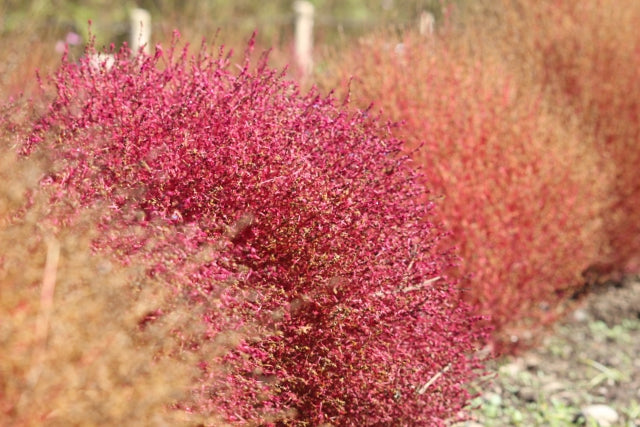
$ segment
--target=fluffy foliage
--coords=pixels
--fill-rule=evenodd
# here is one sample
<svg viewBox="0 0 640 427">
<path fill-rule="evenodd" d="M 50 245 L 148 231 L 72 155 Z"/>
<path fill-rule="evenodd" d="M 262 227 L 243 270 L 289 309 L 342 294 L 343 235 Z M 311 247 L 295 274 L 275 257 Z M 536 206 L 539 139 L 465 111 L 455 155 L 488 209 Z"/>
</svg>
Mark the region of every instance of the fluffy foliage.
<svg viewBox="0 0 640 427">
<path fill-rule="evenodd" d="M 180 406 L 193 413 L 222 412 L 229 422 L 268 423 L 286 425 L 439 425 L 456 415 L 468 398 L 463 384 L 472 377 L 478 360 L 472 355 L 482 333 L 444 272 L 456 259 L 439 248 L 445 233 L 429 222 L 431 208 L 398 140 L 367 111 L 354 112 L 313 91 L 302 95 L 295 86 L 267 67 L 265 57 L 252 67 L 249 52 L 236 70 L 222 49 L 214 56 L 203 46 L 195 56 L 172 45 L 166 52 L 157 46 L 155 56 L 130 59 L 128 51 L 116 52 L 114 66 L 95 66 L 86 58 L 75 64 L 65 60 L 52 80 L 56 90 L 48 107 L 40 113 L 23 148 L 25 155 L 40 150 L 52 153 L 56 167 L 42 182 L 54 193 L 52 218 L 72 222 L 76 210 L 106 202 L 97 249 L 116 252 L 122 259 L 147 263 L 150 274 L 170 277 L 175 287 L 188 294 L 194 306 L 204 306 L 205 340 L 215 343 L 255 322 L 253 333 L 223 357 L 202 360 L 199 382 L 193 389 L 194 398 Z M 224 371 L 210 368 L 224 362 Z M 207 248 L 207 256 L 195 256 Z"/>
<path fill-rule="evenodd" d="M 71 228 L 55 231 L 47 225 L 48 199 L 45 191 L 26 199 L 25 190 L 34 188 L 43 166 L 30 159 L 16 159 L 15 154 L 3 147 L 0 176 L 0 343 L 4 353 L 0 359 L 0 417 L 6 426 L 147 424 L 152 423 L 177 425 L 202 419 L 169 409 L 171 405 L 186 398 L 191 378 L 198 374 L 191 353 L 181 351 L 182 340 L 170 332 L 179 327 L 185 334 L 198 334 L 200 328 L 192 323 L 192 311 L 181 298 L 176 298 L 163 286 L 132 268 L 121 267 L 106 255 L 94 256 L 88 248 L 96 215 L 87 213 Z M 167 315 L 150 327 L 142 329 L 137 326 L 148 312 L 161 307 Z"/>
<path fill-rule="evenodd" d="M 502 26 L 511 28 L 509 37 L 517 37 L 522 43 L 509 54 L 531 73 L 546 87 L 550 88 L 555 102 L 564 107 L 579 118 L 584 133 L 593 136 L 595 149 L 601 161 L 597 171 L 610 186 L 603 201 L 606 211 L 605 225 L 607 239 L 601 261 L 622 272 L 637 274 L 640 270 L 640 151 L 638 144 L 640 137 L 640 125 L 637 118 L 640 113 L 640 36 L 634 28 L 640 17 L 640 4 L 631 0 L 612 3 L 600 0 L 579 2 L 545 0 L 540 2 L 515 2 L 502 8 L 494 2 L 485 2 L 491 11 L 496 10 Z"/>
<path fill-rule="evenodd" d="M 556 114 L 539 86 L 527 85 L 525 76 L 504 61 L 498 51 L 473 31 L 473 26 L 467 25 L 460 31 L 453 27 L 429 38 L 407 33 L 397 48 L 389 35 L 378 35 L 362 41 L 360 45 L 340 54 L 324 81 L 324 85 L 335 86 L 337 76 L 350 83 L 352 98 L 362 105 L 373 100 L 388 118 L 405 122 L 398 132 L 414 150 L 413 158 L 423 166 L 434 195 L 443 197 L 438 210 L 452 231 L 463 261 L 458 272 L 467 299 L 478 307 L 481 313 L 490 315 L 495 329 L 495 344 L 506 350 L 530 343 L 540 329 L 558 316 L 561 302 L 572 293 L 564 290 L 579 283 L 581 272 L 597 259 L 602 243 L 598 214 L 606 181 L 599 181 L 597 157 L 575 121 Z"/>
</svg>

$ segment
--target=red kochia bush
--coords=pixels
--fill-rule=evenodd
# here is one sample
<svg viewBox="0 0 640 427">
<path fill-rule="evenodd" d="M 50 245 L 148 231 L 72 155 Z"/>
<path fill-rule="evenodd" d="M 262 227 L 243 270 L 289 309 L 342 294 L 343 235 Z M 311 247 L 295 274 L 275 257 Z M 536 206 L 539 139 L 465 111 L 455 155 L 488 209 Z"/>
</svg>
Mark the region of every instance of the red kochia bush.
<svg viewBox="0 0 640 427">
<path fill-rule="evenodd" d="M 571 291 L 566 290 L 580 283 L 580 273 L 597 259 L 603 242 L 598 219 L 603 186 L 596 155 L 590 148 L 589 139 L 579 133 L 571 119 L 563 120 L 546 101 L 543 90 L 503 59 L 493 37 L 482 38 L 472 25 L 464 25 L 464 30 L 446 29 L 428 39 L 412 33 L 405 34 L 401 51 L 395 50 L 384 35 L 373 36 L 339 55 L 327 80 L 332 88 L 340 77 L 347 82 L 352 74 L 356 76 L 350 87 L 353 101 L 362 105 L 374 100 L 388 118 L 406 123 L 397 130 L 418 163 L 424 165 L 431 191 L 444 197 L 438 209 L 451 231 L 463 259 L 458 273 L 462 286 L 469 289 L 463 296 L 478 307 L 479 313 L 491 316 L 496 347 L 505 351 L 531 344 L 543 327 L 556 319 Z"/>
<path fill-rule="evenodd" d="M 528 4 L 524 9 L 518 8 L 522 23 L 517 35 L 526 31 L 525 36 L 534 48 L 522 52 L 520 56 L 528 56 L 522 66 L 534 71 L 537 77 L 552 89 L 559 102 L 563 102 L 579 117 L 586 132 L 594 135 L 596 149 L 606 167 L 610 188 L 604 201 L 606 208 L 605 228 L 610 252 L 603 254 L 603 261 L 608 262 L 610 267 L 632 275 L 640 272 L 640 152 L 637 145 L 640 138 L 640 36 L 635 26 L 640 18 L 640 3 L 632 0 L 623 0 L 613 3 L 600 0 L 588 0 L 577 3 L 544 0 Z M 505 14 L 508 20 L 509 7 Z"/>
<path fill-rule="evenodd" d="M 105 236 L 97 245 L 130 258 L 149 249 L 126 232 L 127 226 L 142 228 L 163 222 L 161 239 L 184 242 L 185 252 L 172 250 L 172 257 L 146 256 L 169 265 L 154 265 L 153 272 L 171 271 L 195 263 L 183 285 L 193 290 L 194 303 L 214 301 L 204 318 L 212 341 L 235 321 L 262 324 L 261 338 L 247 339 L 223 358 L 227 368 L 222 374 L 209 373 L 205 360 L 193 403 L 184 405 L 191 411 L 225 413 L 230 422 L 265 423 L 287 412 L 277 425 L 440 425 L 457 414 L 468 398 L 463 384 L 473 377 L 477 361 L 472 355 L 482 334 L 443 272 L 456 261 L 452 254 L 438 250 L 444 232 L 429 222 L 431 207 L 424 202 L 423 189 L 396 139 L 366 111 L 354 112 L 313 91 L 305 95 L 266 64 L 266 56 L 252 67 L 249 53 L 235 72 L 228 54 L 210 55 L 203 46 L 196 56 L 173 46 L 165 52 L 157 46 L 155 56 L 130 59 L 127 51 L 116 53 L 113 67 L 93 66 L 87 58 L 76 64 L 65 60 L 52 79 L 57 91 L 46 111 L 37 118 L 23 150 L 27 154 L 36 149 L 49 150 L 58 161 L 57 170 L 44 180 L 74 205 L 88 206 L 104 200 L 112 206 L 104 222 Z M 218 245 L 212 259 L 195 261 L 186 254 L 205 243 Z M 180 238 L 167 237 L 173 227 Z M 225 278 L 223 291 L 215 285 Z M 157 252 L 168 245 L 155 244 Z"/>
</svg>

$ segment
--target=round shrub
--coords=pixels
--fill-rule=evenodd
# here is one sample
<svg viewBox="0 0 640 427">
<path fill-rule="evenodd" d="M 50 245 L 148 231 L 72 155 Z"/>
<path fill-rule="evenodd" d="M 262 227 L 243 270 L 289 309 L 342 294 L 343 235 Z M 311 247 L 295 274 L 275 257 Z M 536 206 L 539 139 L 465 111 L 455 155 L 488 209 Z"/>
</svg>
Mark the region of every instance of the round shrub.
<svg viewBox="0 0 640 427">
<path fill-rule="evenodd" d="M 55 159 L 56 168 L 42 183 L 60 189 L 51 209 L 60 220 L 71 220 L 75 209 L 105 201 L 110 206 L 102 221 L 103 235 L 94 245 L 101 250 L 117 252 L 123 259 L 149 263 L 149 274 L 169 274 L 177 287 L 190 293 L 193 303 L 209 307 L 200 319 L 208 328 L 201 340 L 215 343 L 251 324 L 253 332 L 219 360 L 203 360 L 191 400 L 179 406 L 192 412 L 225 414 L 228 422 L 286 425 L 441 425 L 457 415 L 469 397 L 463 386 L 477 373 L 476 347 L 485 335 L 445 273 L 457 260 L 450 252 L 439 250 L 444 231 L 429 221 L 432 205 L 425 203 L 424 186 L 386 125 L 366 111 L 356 111 L 314 91 L 304 94 L 280 72 L 268 68 L 266 55 L 253 65 L 250 45 L 237 68 L 223 48 L 213 55 L 204 44 L 195 55 L 174 43 L 165 51 L 158 45 L 153 56 L 131 57 L 126 49 L 114 53 L 113 65 L 91 63 L 92 47 L 78 64 L 65 59 L 51 80 L 56 91 L 25 137 L 24 154 L 47 149 Z M 208 244 L 212 249 L 208 257 L 192 255 Z M 224 369 L 209 369 L 223 362 Z M 139 229 L 149 231 L 143 240 Z"/>
<path fill-rule="evenodd" d="M 349 88 L 354 104 L 365 105 L 373 100 L 389 119 L 405 122 L 395 134 L 403 139 L 415 162 L 424 166 L 433 198 L 440 197 L 438 209 L 463 259 L 457 272 L 465 300 L 476 306 L 480 314 L 490 316 L 493 331 L 492 342 L 498 352 L 513 352 L 535 343 L 538 337 L 571 306 L 569 299 L 582 281 L 581 273 L 598 259 L 605 241 L 600 220 L 602 196 L 607 192 L 607 178 L 602 176 L 597 155 L 592 149 L 589 137 L 581 133 L 576 120 L 561 115 L 545 96 L 545 90 L 509 64 L 502 55 L 496 37 L 479 37 L 476 26 L 450 24 L 428 38 L 409 32 L 403 35 L 401 52 L 388 43 L 392 37 L 383 34 L 375 35 L 344 51 L 329 64 L 330 73 L 323 79 L 329 87 L 355 76 Z"/>
</svg>

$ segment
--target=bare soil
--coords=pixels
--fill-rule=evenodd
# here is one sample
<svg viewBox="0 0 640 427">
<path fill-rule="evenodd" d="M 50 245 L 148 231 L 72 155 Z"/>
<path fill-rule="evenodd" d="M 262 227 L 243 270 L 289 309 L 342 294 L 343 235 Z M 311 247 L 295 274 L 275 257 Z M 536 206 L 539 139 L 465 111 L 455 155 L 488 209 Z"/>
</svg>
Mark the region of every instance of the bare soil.
<svg viewBox="0 0 640 427">
<path fill-rule="evenodd" d="M 489 370 L 496 373 L 494 378 L 477 386 L 481 396 L 474 401 L 473 412 L 475 420 L 462 424 L 469 426 L 606 426 L 640 427 L 640 278 L 630 277 L 617 282 L 609 282 L 591 289 L 582 298 L 582 305 L 555 326 L 553 333 L 544 338 L 541 345 L 517 357 L 506 358 L 492 362 Z M 616 421 L 597 420 L 590 417 L 588 408 L 596 405 L 602 410 L 602 405 L 614 410 L 618 417 Z"/>
</svg>

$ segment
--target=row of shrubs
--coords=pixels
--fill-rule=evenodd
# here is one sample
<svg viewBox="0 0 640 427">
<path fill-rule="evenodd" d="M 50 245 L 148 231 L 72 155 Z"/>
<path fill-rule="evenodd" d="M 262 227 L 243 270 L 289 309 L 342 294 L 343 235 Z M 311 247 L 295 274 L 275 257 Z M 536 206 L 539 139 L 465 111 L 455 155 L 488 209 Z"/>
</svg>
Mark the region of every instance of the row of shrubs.
<svg viewBox="0 0 640 427">
<path fill-rule="evenodd" d="M 175 423 L 273 425 L 444 425 L 462 417 L 469 396 L 464 386 L 482 372 L 480 348 L 489 342 L 497 350 L 513 349 L 559 315 L 586 269 L 633 271 L 637 247 L 635 143 L 633 116 L 637 52 L 627 47 L 634 33 L 613 33 L 627 16 L 596 0 L 588 0 L 581 9 L 561 2 L 476 2 L 456 12 L 431 39 L 406 33 L 399 47 L 374 37 L 345 52 L 316 80 L 325 88 L 350 80 L 351 104 L 313 90 L 304 92 L 248 49 L 243 60 L 203 45 L 198 51 L 158 45 L 153 56 L 131 58 L 126 49 L 116 53 L 113 67 L 66 59 L 31 101 L 11 103 L 2 114 L 3 145 L 17 147 L 23 158 L 3 167 L 2 252 L 2 344 L 16 355 L 1 362 L 0 410 L 15 424 L 63 423 L 81 419 L 100 424 L 165 417 Z M 592 45 L 606 42 L 620 49 L 604 58 Z M 575 49 L 592 53 L 591 61 L 578 61 Z M 592 31 L 576 32 L 577 23 L 593 25 Z M 626 13 L 640 13 L 630 0 Z M 591 87 L 600 78 L 612 84 Z M 544 31 L 536 32 L 542 15 Z M 74 381 L 60 380 L 59 371 Z"/>
<path fill-rule="evenodd" d="M 454 9 L 435 35 L 426 38 L 410 32 L 399 37 L 386 33 L 362 39 L 358 45 L 328 56 L 323 71 L 315 76 L 321 88 L 341 87 L 358 106 L 373 102 L 386 118 L 404 123 L 397 129 L 416 165 L 424 171 L 433 198 L 439 198 L 438 213 L 452 234 L 463 261 L 457 273 L 468 300 L 492 320 L 496 350 L 514 351 L 532 343 L 543 328 L 564 312 L 585 281 L 603 280 L 603 275 L 614 273 L 638 273 L 640 246 L 640 155 L 639 142 L 640 86 L 640 39 L 632 24 L 640 15 L 638 2 L 629 1 L 613 4 L 596 0 L 578 2 L 506 1 L 466 2 L 463 8 Z"/>
</svg>

